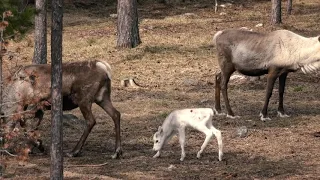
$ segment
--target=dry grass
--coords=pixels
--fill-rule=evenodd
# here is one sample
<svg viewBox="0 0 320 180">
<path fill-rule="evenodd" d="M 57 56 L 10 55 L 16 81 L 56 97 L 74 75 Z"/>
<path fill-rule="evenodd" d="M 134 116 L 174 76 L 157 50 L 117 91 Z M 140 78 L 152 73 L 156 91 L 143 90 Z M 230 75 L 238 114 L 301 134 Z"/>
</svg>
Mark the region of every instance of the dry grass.
<svg viewBox="0 0 320 180">
<path fill-rule="evenodd" d="M 115 48 L 116 38 L 116 19 L 106 16 L 110 13 L 114 13 L 115 9 L 110 7 L 93 11 L 83 10 L 67 10 L 64 17 L 63 61 L 77 61 L 95 58 L 108 60 L 113 69 L 113 89 L 112 96 L 115 106 L 122 112 L 122 133 L 124 156 L 119 160 L 111 160 L 114 143 L 113 122 L 101 109 L 94 106 L 94 111 L 98 122 L 87 140 L 80 158 L 65 158 L 65 165 L 84 164 L 96 164 L 107 162 L 104 167 L 73 167 L 65 168 L 66 179 L 241 179 L 316 179 L 320 176 L 319 139 L 312 136 L 312 133 L 320 130 L 319 119 L 319 75 L 305 75 L 298 73 L 289 75 L 285 101 L 285 105 L 292 118 L 282 119 L 276 117 L 277 98 L 276 90 L 271 100 L 269 112 L 273 121 L 263 123 L 259 121 L 258 114 L 262 107 L 264 98 L 265 80 L 258 81 L 253 83 L 231 84 L 229 89 L 231 104 L 236 114 L 242 118 L 234 120 L 216 116 L 214 125 L 223 131 L 225 147 L 225 162 L 218 162 L 216 142 L 211 143 L 200 160 L 196 159 L 196 153 L 203 141 L 204 135 L 189 130 L 186 149 L 188 154 L 184 162 L 179 162 L 180 150 L 177 138 L 173 139 L 165 149 L 163 157 L 159 159 L 152 159 L 152 135 L 168 113 L 174 109 L 188 107 L 213 107 L 213 84 L 214 74 L 218 69 L 213 47 L 211 41 L 213 34 L 218 30 L 229 28 L 249 27 L 257 31 L 268 32 L 274 29 L 285 28 L 309 36 L 320 34 L 319 6 L 317 0 L 296 0 L 294 4 L 293 16 L 283 16 L 284 25 L 275 28 L 269 26 L 269 17 L 270 5 L 269 1 L 250 2 L 242 6 L 240 2 L 228 8 L 220 8 L 219 11 L 228 13 L 222 16 L 214 13 L 213 3 L 196 4 L 192 3 L 168 7 L 158 4 L 139 6 L 140 24 L 140 34 L 143 42 L 138 48 L 127 50 L 119 50 Z M 30 163 L 36 166 L 21 167 L 9 162 L 7 176 L 16 179 L 47 179 L 49 175 L 49 155 L 31 157 Z M 30 64 L 33 50 L 33 37 L 31 33 L 25 41 L 11 44 L 10 50 L 14 51 L 18 46 L 21 50 L 18 64 Z M 64 131 L 64 150 L 70 150 L 78 140 L 81 132 L 71 126 L 65 126 Z M 50 142 L 50 113 L 46 113 L 46 119 L 41 127 L 44 141 L 48 149 Z M 120 87 L 120 79 L 133 76 L 143 88 L 133 89 Z M 234 138 L 235 130 L 241 126 L 248 126 L 249 136 L 245 138 Z M 71 112 L 82 118 L 78 109 Z M 255 28 L 257 23 L 264 23 L 263 27 Z M 7 66 L 15 63 L 5 61 Z M 184 13 L 195 13 L 188 16 Z M 167 168 L 173 164 L 172 170 Z"/>
</svg>

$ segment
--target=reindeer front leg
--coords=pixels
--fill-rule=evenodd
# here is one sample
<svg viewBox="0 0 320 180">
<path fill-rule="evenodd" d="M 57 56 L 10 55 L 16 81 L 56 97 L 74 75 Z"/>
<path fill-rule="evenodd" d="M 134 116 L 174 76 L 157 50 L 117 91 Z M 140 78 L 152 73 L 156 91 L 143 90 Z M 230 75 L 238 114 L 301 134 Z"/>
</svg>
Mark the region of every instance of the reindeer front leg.
<svg viewBox="0 0 320 180">
<path fill-rule="evenodd" d="M 276 69 L 270 69 L 267 76 L 267 86 L 265 98 L 265 102 L 262 110 L 260 114 L 261 118 L 260 118 L 262 121 L 271 120 L 267 115 L 268 106 L 271 95 L 272 97 L 272 93 L 274 85 L 274 84 L 278 76 L 278 73 Z"/>
<path fill-rule="evenodd" d="M 206 136 L 206 137 L 202 145 L 200 150 L 197 154 L 197 158 L 200 158 L 202 153 L 209 142 L 212 136 L 213 136 L 213 132 L 204 125 L 197 128 L 200 132 L 203 132 Z"/>
<path fill-rule="evenodd" d="M 180 161 L 183 161 L 185 157 L 186 156 L 184 147 L 185 145 L 185 127 L 180 127 L 178 131 L 179 138 L 179 142 L 181 147 L 181 156 Z"/>
<path fill-rule="evenodd" d="M 289 117 L 289 115 L 287 115 L 284 111 L 283 101 L 283 97 L 285 89 L 286 78 L 287 78 L 288 73 L 283 73 L 283 74 L 279 76 L 279 99 L 278 114 L 281 117 Z"/>
<path fill-rule="evenodd" d="M 157 151 L 157 152 L 153 157 L 153 158 L 157 158 L 160 157 L 161 152 L 160 151 L 162 150 Z"/>
<path fill-rule="evenodd" d="M 66 155 L 70 157 L 74 157 L 78 156 L 86 140 L 92 129 L 96 123 L 96 122 L 93 116 L 91 109 L 92 104 L 82 104 L 84 105 L 79 105 L 81 111 L 84 117 L 87 121 L 87 126 L 82 135 L 80 139 L 75 147 L 71 152 L 66 154 Z"/>
</svg>

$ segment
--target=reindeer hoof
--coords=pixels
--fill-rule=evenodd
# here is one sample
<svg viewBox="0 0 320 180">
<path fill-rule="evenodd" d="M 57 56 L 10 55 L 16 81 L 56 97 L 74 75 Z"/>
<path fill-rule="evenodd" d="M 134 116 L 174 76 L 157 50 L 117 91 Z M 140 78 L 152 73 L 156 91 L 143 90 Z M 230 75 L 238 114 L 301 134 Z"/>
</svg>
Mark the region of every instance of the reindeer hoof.
<svg viewBox="0 0 320 180">
<path fill-rule="evenodd" d="M 110 157 L 113 159 L 119 159 L 122 155 L 122 151 L 120 151 L 115 153 Z"/>
<path fill-rule="evenodd" d="M 74 157 L 72 153 L 65 153 L 65 156 L 70 157 Z"/>
<path fill-rule="evenodd" d="M 261 113 L 258 115 L 260 116 L 260 120 L 263 121 L 270 121 L 272 119 L 270 118 L 265 116 Z"/>
<path fill-rule="evenodd" d="M 71 152 L 69 152 L 65 154 L 67 157 L 78 157 L 79 155 L 79 153 Z"/>
<path fill-rule="evenodd" d="M 201 155 L 201 153 L 199 151 L 197 154 L 197 158 L 200 159 Z"/>
<path fill-rule="evenodd" d="M 116 159 L 119 158 L 119 154 L 118 153 L 114 153 L 111 157 L 112 159 Z"/>
<path fill-rule="evenodd" d="M 42 144 L 41 145 L 37 147 L 41 153 L 45 153 L 45 149 Z"/>
<path fill-rule="evenodd" d="M 222 161 L 223 157 L 223 152 L 219 152 L 219 155 L 218 160 L 221 161 Z"/>
<path fill-rule="evenodd" d="M 180 160 L 181 162 L 184 161 L 184 157 L 181 157 Z"/>
<path fill-rule="evenodd" d="M 221 116 L 226 114 L 224 113 L 222 113 L 221 110 L 219 111 L 214 108 L 213 107 L 214 115 L 216 115 Z"/>
<path fill-rule="evenodd" d="M 118 147 L 115 151 L 115 153 L 111 156 L 113 160 L 114 159 L 119 159 L 122 155 L 122 151 L 121 147 Z"/>
<path fill-rule="evenodd" d="M 153 158 L 157 158 L 160 157 L 160 152 L 158 151 L 153 157 Z"/>
<path fill-rule="evenodd" d="M 290 117 L 290 116 L 286 114 L 279 111 L 278 112 L 278 116 L 282 118 L 285 118 Z"/>
<path fill-rule="evenodd" d="M 261 116 L 260 119 L 262 121 L 270 121 L 271 119 L 272 118 L 266 117 Z"/>
</svg>

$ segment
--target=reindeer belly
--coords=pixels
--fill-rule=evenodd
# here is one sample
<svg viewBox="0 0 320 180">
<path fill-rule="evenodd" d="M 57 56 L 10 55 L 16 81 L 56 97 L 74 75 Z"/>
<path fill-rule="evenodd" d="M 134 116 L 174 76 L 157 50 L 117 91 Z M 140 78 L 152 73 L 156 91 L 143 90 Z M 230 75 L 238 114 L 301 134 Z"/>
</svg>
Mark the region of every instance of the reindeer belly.
<svg viewBox="0 0 320 180">
<path fill-rule="evenodd" d="M 249 76 L 260 76 L 268 73 L 268 70 L 264 69 L 253 69 L 249 70 L 243 69 L 238 69 L 236 70 L 242 74 Z"/>
<path fill-rule="evenodd" d="M 71 97 L 72 96 L 63 96 L 63 108 L 64 112 L 66 110 L 70 110 L 74 109 L 78 107 L 79 106 L 75 103 L 74 102 Z"/>
<path fill-rule="evenodd" d="M 234 66 L 236 70 L 242 74 L 249 76 L 260 76 L 268 73 L 268 69 L 267 65 L 262 65 L 261 63 L 261 59 L 260 59 L 256 57 L 250 57 L 245 58 L 242 58 L 237 61 L 236 63 L 234 60 Z"/>
</svg>

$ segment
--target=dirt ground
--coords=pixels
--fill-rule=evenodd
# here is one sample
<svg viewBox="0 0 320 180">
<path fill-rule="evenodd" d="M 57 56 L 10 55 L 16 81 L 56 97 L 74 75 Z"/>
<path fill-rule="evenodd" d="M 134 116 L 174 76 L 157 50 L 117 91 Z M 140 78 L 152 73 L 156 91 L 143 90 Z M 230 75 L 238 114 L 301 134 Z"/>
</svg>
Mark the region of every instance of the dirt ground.
<svg viewBox="0 0 320 180">
<path fill-rule="evenodd" d="M 152 136 L 167 115 L 174 109 L 197 107 L 214 107 L 214 74 L 218 71 L 216 55 L 211 40 L 216 31 L 228 28 L 248 27 L 260 32 L 269 32 L 275 29 L 288 29 L 305 36 L 315 36 L 320 34 L 319 0 L 295 0 L 293 6 L 293 14 L 289 16 L 283 13 L 283 25 L 276 27 L 269 26 L 270 1 L 240 1 L 224 8 L 220 7 L 215 14 L 213 2 L 200 3 L 192 2 L 170 6 L 159 4 L 144 4 L 139 6 L 140 26 L 140 35 L 143 43 L 139 47 L 128 50 L 119 50 L 115 48 L 116 38 L 116 19 L 108 16 L 117 12 L 114 6 L 101 9 L 79 9 L 69 8 L 64 11 L 64 26 L 63 61 L 77 61 L 96 58 L 107 60 L 113 68 L 112 97 L 115 107 L 122 113 L 121 126 L 123 155 L 121 159 L 110 159 L 114 149 L 114 126 L 112 120 L 102 109 L 94 105 L 94 112 L 97 122 L 87 140 L 80 157 L 64 158 L 64 179 L 320 179 L 320 139 L 312 134 L 320 130 L 320 110 L 319 74 L 305 75 L 299 72 L 289 74 L 285 96 L 285 107 L 290 118 L 278 118 L 276 112 L 278 100 L 276 84 L 269 108 L 269 115 L 273 121 L 263 122 L 259 120 L 259 113 L 263 105 L 266 82 L 265 77 L 257 81 L 231 82 L 229 88 L 230 102 L 234 112 L 241 117 L 237 119 L 229 119 L 224 116 L 214 116 L 214 126 L 223 131 L 224 151 L 224 161 L 218 162 L 217 143 L 213 138 L 200 160 L 195 157 L 204 139 L 204 135 L 191 129 L 187 129 L 186 160 L 180 163 L 180 147 L 176 136 L 165 147 L 161 158 L 153 159 Z M 50 157 L 49 152 L 45 155 L 31 155 L 29 161 L 22 166 L 12 159 L 8 162 L 5 177 L 15 179 L 49 179 Z M 5 62 L 5 68 L 9 69 L 17 64 L 27 64 L 31 62 L 33 47 L 33 35 L 32 33 L 21 43 L 11 43 L 9 50 L 15 52 L 13 60 Z M 85 123 L 79 109 L 70 112 L 82 120 L 76 121 L 66 121 L 64 128 L 64 151 L 70 151 L 79 139 Z M 40 128 L 46 149 L 50 148 L 50 112 L 48 111 Z M 120 80 L 127 77 L 134 77 L 141 88 L 125 88 L 120 86 Z M 248 127 L 248 137 L 240 138 L 235 133 L 240 126 Z M 263 27 L 256 27 L 258 23 L 263 23 Z M 102 166 L 88 166 L 106 163 Z"/>
</svg>

